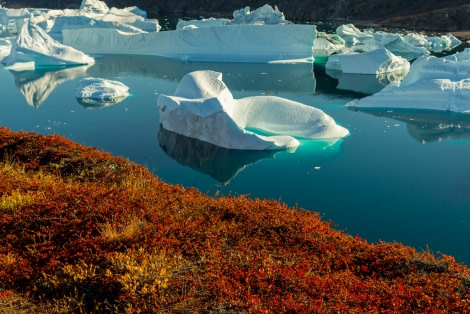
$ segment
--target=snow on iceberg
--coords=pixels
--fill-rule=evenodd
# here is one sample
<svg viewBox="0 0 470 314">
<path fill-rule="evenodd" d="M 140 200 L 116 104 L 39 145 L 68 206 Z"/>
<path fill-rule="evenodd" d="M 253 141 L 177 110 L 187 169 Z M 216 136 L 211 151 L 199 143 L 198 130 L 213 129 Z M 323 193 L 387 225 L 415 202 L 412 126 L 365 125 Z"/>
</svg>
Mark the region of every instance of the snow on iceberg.
<svg viewBox="0 0 470 314">
<path fill-rule="evenodd" d="M 470 49 L 466 48 L 463 52 L 453 55 L 441 58 L 431 56 L 420 58 L 412 63 L 409 73 L 401 83 L 397 82 L 393 82 L 378 93 L 362 99 L 349 102 L 345 105 L 350 107 L 419 109 L 440 110 L 466 113 L 470 112 Z"/>
<path fill-rule="evenodd" d="M 25 63 L 29 69 L 44 66 L 50 67 L 92 64 L 95 62 L 93 58 L 71 47 L 62 44 L 56 41 L 46 34 L 44 30 L 29 20 L 23 26 L 20 32 L 14 41 L 9 55 L 2 60 L 6 67 L 13 70 L 21 69 Z"/>
<path fill-rule="evenodd" d="M 328 60 L 325 66 L 326 69 L 340 71 L 344 73 L 368 74 L 372 74 L 391 73 L 389 72 L 408 70 L 410 67 L 410 63 L 402 57 L 396 56 L 385 48 L 380 48 L 374 50 L 362 53 L 348 53 L 331 55 Z"/>
<path fill-rule="evenodd" d="M 81 80 L 77 88 L 75 96 L 81 105 L 88 107 L 101 106 L 107 106 L 121 102 L 129 95 L 129 87 L 118 81 L 109 80 L 98 78 L 89 77 Z"/>
<path fill-rule="evenodd" d="M 164 129 L 222 147 L 230 149 L 257 150 L 284 149 L 298 146 L 299 142 L 293 136 L 321 139 L 337 139 L 349 135 L 348 130 L 336 124 L 334 120 L 321 110 L 282 98 L 270 96 L 249 97 L 235 100 L 223 81 L 221 73 L 212 71 L 195 71 L 184 76 L 180 82 L 174 96 L 159 95 L 157 102 L 160 114 L 160 123 Z M 265 136 L 246 130 L 250 128 L 281 135 Z"/>
</svg>

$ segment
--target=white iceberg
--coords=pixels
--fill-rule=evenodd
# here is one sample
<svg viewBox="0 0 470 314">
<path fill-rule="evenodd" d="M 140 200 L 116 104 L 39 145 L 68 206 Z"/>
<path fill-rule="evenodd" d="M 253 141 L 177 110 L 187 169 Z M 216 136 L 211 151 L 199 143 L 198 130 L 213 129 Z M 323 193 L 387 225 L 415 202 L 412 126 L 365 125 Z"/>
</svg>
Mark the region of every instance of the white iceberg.
<svg viewBox="0 0 470 314">
<path fill-rule="evenodd" d="M 424 47 L 430 51 L 435 52 L 449 51 L 459 46 L 462 42 L 457 38 L 450 33 L 445 35 L 439 36 L 433 36 L 429 37 L 425 35 L 421 34 L 413 33 L 404 35 L 404 40 L 414 46 L 419 47 Z"/>
<path fill-rule="evenodd" d="M 208 27 L 230 25 L 238 25 L 242 24 L 257 25 L 275 25 L 293 24 L 293 23 L 285 19 L 284 13 L 280 12 L 277 6 L 273 7 L 267 4 L 253 11 L 252 12 L 248 6 L 243 9 L 235 10 L 233 14 L 234 19 L 230 20 L 231 19 L 218 18 L 220 19 L 212 18 L 186 21 L 182 20 L 179 20 L 176 27 L 177 30 L 191 28 Z"/>
<path fill-rule="evenodd" d="M 157 102 L 160 114 L 160 123 L 164 129 L 222 147 L 230 149 L 257 150 L 282 149 L 296 147 L 300 142 L 292 136 L 316 139 L 338 139 L 348 135 L 348 130 L 336 124 L 334 120 L 321 110 L 279 97 L 269 96 L 249 97 L 236 100 L 222 80 L 222 74 L 214 71 L 196 71 L 185 75 L 179 84 L 174 96 L 159 95 Z M 281 135 L 265 136 L 246 130 L 248 128 Z"/>
<path fill-rule="evenodd" d="M 80 50 L 89 53 L 113 54 L 117 51 L 121 54 L 153 55 L 187 61 L 240 62 L 256 62 L 263 63 L 279 61 L 290 62 L 312 62 L 313 58 L 312 48 L 316 37 L 316 25 L 299 25 L 288 23 L 280 17 L 278 11 L 271 8 L 273 14 L 265 15 L 266 7 L 262 7 L 260 13 L 252 14 L 258 16 L 255 23 L 232 22 L 221 25 L 209 19 L 206 26 L 202 27 L 203 22 L 193 25 L 186 23 L 175 30 L 160 32 L 146 32 L 138 33 L 129 30 L 110 28 L 96 28 L 90 25 L 75 28 L 67 27 L 62 27 L 63 43 Z M 244 21 L 249 18 L 238 17 Z M 261 15 L 262 22 L 258 21 Z M 275 21 L 275 24 L 267 24 Z"/>
<path fill-rule="evenodd" d="M 381 48 L 385 48 L 394 54 L 410 60 L 423 56 L 428 55 L 429 51 L 423 47 L 417 47 L 412 45 L 404 40 L 403 36 L 396 34 L 379 31 L 380 32 L 374 32 L 373 30 L 361 31 L 352 24 L 340 25 L 336 30 L 336 33 L 346 41 L 346 46 L 350 51 L 365 52 Z"/>
<path fill-rule="evenodd" d="M 466 48 L 463 52 L 453 55 L 441 58 L 430 56 L 421 58 L 412 63 L 409 73 L 401 83 L 397 82 L 393 82 L 378 93 L 362 99 L 349 102 L 345 105 L 351 107 L 421 109 L 450 111 L 464 113 L 470 112 L 470 49 Z"/>
<path fill-rule="evenodd" d="M 23 26 L 20 32 L 14 41 L 9 55 L 2 60 L 6 67 L 14 70 L 24 68 L 24 64 L 29 69 L 44 66 L 50 67 L 55 66 L 67 66 L 93 64 L 94 62 L 93 58 L 71 47 L 62 44 L 56 41 L 46 34 L 44 30 L 29 20 Z"/>
<path fill-rule="evenodd" d="M 78 85 L 75 96 L 81 105 L 90 107 L 95 106 L 107 106 L 121 102 L 129 95 L 129 87 L 119 81 L 109 80 L 98 78 L 89 77 L 81 80 Z"/>
<path fill-rule="evenodd" d="M 410 68 L 410 63 L 405 59 L 399 56 L 396 56 L 385 48 L 381 48 L 362 53 L 354 53 L 352 52 L 348 53 L 331 55 L 328 60 L 325 66 L 326 70 L 335 70 L 344 73 L 367 74 L 379 74 L 407 70 Z"/>
</svg>

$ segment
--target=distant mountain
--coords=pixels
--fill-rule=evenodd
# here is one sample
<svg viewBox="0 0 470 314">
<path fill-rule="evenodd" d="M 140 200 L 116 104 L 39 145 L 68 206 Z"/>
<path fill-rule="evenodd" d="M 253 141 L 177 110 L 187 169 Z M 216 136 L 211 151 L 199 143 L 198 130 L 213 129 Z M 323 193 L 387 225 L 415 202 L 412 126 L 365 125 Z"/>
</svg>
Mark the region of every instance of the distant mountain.
<svg viewBox="0 0 470 314">
<path fill-rule="evenodd" d="M 440 31 L 453 31 L 470 30 L 470 2 L 466 0 L 278 0 L 271 2 L 264 0 L 233 0 L 229 1 L 223 0 L 136 0 L 132 1 L 114 0 L 106 0 L 106 4 L 110 7 L 116 7 L 120 8 L 134 5 L 146 11 L 150 17 L 156 18 L 167 15 L 175 15 L 183 17 L 231 17 L 233 11 L 248 6 L 255 9 L 267 3 L 278 7 L 285 15 L 287 19 L 295 22 L 316 21 L 340 21 L 347 23 L 367 24 L 400 27 L 411 29 L 433 30 Z M 59 8 L 76 8 L 80 6 L 81 0 L 6 0 L 6 7 L 36 7 Z"/>
</svg>

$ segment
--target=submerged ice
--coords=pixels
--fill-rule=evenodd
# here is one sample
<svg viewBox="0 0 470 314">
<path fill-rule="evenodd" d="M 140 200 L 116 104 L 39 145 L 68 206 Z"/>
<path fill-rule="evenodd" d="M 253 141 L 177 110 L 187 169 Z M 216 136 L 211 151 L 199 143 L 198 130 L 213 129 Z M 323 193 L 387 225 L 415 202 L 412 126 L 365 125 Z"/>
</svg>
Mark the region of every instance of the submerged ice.
<svg viewBox="0 0 470 314">
<path fill-rule="evenodd" d="M 336 139 L 344 137 L 349 134 L 348 130 L 336 124 L 334 120 L 319 109 L 286 99 L 272 96 L 263 96 L 234 99 L 231 93 L 223 81 L 221 73 L 212 71 L 195 71 L 184 76 L 173 96 L 159 95 L 157 102 L 160 113 L 160 123 L 164 129 L 189 137 L 194 138 L 222 147 L 230 149 L 259 150 L 282 149 L 299 146 L 299 141 L 294 137 L 301 137 L 315 139 Z M 276 135 L 266 136 L 247 130 L 249 128 Z"/>
</svg>

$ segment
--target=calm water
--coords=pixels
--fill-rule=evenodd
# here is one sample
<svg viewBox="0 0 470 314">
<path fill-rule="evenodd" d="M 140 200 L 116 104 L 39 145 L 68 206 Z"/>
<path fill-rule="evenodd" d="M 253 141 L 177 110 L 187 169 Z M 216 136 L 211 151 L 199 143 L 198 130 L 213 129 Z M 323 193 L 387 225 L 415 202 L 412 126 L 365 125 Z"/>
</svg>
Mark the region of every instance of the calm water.
<svg viewBox="0 0 470 314">
<path fill-rule="evenodd" d="M 105 56 L 92 66 L 59 70 L 12 73 L 0 67 L 0 124 L 15 130 L 35 131 L 43 134 L 58 133 L 78 142 L 120 155 L 145 165 L 166 182 L 196 187 L 207 194 L 220 193 L 274 199 L 321 213 L 325 220 L 331 220 L 336 227 L 374 242 L 378 240 L 395 241 L 424 250 L 428 246 L 434 252 L 455 255 L 458 261 L 470 264 L 470 251 L 467 241 L 470 234 L 470 117 L 442 112 L 354 111 L 343 107 L 348 101 L 384 87 L 374 76 L 345 76 L 339 81 L 328 76 L 321 67 L 303 64 L 291 65 L 187 63 L 151 57 Z M 182 76 L 188 72 L 201 69 L 221 71 L 235 98 L 257 95 L 276 95 L 320 108 L 350 130 L 351 136 L 335 143 L 302 140 L 302 145 L 294 151 L 266 152 L 229 151 L 160 130 L 156 99 L 159 93 L 172 94 Z M 122 102 L 108 107 L 85 107 L 79 104 L 74 96 L 79 80 L 88 76 L 118 80 L 129 86 L 132 95 Z M 338 83 L 341 88 L 355 91 L 337 89 Z"/>
</svg>

